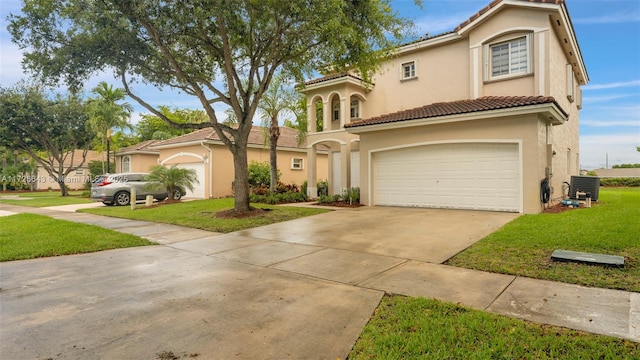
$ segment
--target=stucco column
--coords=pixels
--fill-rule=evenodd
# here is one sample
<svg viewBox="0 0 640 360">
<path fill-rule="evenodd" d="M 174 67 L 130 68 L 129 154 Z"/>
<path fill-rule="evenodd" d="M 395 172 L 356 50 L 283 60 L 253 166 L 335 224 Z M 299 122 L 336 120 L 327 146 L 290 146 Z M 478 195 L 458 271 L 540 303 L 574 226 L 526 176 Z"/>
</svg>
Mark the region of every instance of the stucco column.
<svg viewBox="0 0 640 360">
<path fill-rule="evenodd" d="M 323 131 L 326 131 L 330 129 L 331 121 L 331 104 L 329 101 L 325 101 L 324 103 L 323 101 Z"/>
<path fill-rule="evenodd" d="M 350 104 L 347 104 L 347 100 L 345 97 L 341 97 L 340 102 L 340 129 L 343 129 L 346 122 L 347 114 L 348 112 L 350 116 Z"/>
<path fill-rule="evenodd" d="M 307 194 L 308 198 L 317 198 L 317 172 L 316 147 L 317 146 L 313 145 L 307 148 Z"/>
<path fill-rule="evenodd" d="M 351 180 L 350 161 L 351 145 L 348 141 L 346 144 L 341 144 L 340 148 L 341 152 L 340 154 L 341 156 L 341 182 L 339 190 L 339 194 L 342 194 L 346 190 L 352 186 L 350 184 Z"/>
<path fill-rule="evenodd" d="M 316 118 L 315 110 L 314 112 L 315 107 L 313 103 L 311 103 L 307 102 L 307 117 L 308 121 L 307 130 L 308 133 L 312 133 L 317 131 L 316 126 L 316 121 L 311 120 Z"/>
</svg>

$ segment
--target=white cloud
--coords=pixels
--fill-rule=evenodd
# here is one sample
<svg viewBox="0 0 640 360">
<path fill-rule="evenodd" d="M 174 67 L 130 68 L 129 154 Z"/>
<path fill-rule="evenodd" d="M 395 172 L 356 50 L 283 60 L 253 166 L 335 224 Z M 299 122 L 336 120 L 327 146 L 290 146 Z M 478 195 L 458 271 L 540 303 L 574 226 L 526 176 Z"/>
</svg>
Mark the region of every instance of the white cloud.
<svg viewBox="0 0 640 360">
<path fill-rule="evenodd" d="M 625 87 L 633 87 L 640 86 L 640 80 L 631 80 L 633 81 L 622 82 L 618 82 L 603 84 L 587 85 L 582 87 L 582 89 L 586 91 L 589 90 L 594 90 L 611 89 Z"/>
<path fill-rule="evenodd" d="M 640 132 L 633 134 L 587 135 L 581 135 L 580 140 L 580 148 L 581 168 L 590 169 L 605 167 L 607 163 L 607 156 L 609 161 L 609 167 L 616 164 L 629 163 L 640 163 L 640 154 L 636 150 L 636 146 L 640 145 Z"/>
<path fill-rule="evenodd" d="M 580 126 L 597 127 L 635 127 L 640 128 L 640 119 L 633 120 L 580 120 Z"/>
<path fill-rule="evenodd" d="M 613 95 L 591 96 L 584 96 L 583 98 L 583 102 L 584 104 L 588 104 L 600 102 L 608 102 L 610 101 L 628 97 L 633 96 L 635 95 L 633 94 L 619 94 L 617 95 Z"/>
</svg>

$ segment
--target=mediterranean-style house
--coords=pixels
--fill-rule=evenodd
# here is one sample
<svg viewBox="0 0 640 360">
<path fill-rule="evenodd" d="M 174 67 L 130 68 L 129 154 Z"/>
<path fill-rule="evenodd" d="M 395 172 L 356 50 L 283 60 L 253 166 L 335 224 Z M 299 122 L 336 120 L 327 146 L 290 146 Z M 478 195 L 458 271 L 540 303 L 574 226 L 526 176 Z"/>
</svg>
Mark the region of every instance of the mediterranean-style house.
<svg viewBox="0 0 640 360">
<path fill-rule="evenodd" d="M 153 165 L 176 166 L 195 170 L 200 183 L 195 185 L 194 191 L 187 190 L 186 197 L 197 198 L 204 198 L 223 197 L 232 195 L 232 184 L 234 176 L 233 156 L 212 128 L 205 128 L 167 140 L 151 140 L 121 149 L 116 154 L 116 172 L 148 172 Z M 283 183 L 301 185 L 306 180 L 307 152 L 305 143 L 298 145 L 297 130 L 281 126 L 277 150 L 278 156 L 278 167 L 281 173 L 280 179 Z M 254 126 L 250 132 L 248 150 L 248 161 L 269 162 L 269 148 L 265 145 L 263 128 Z M 326 150 L 315 157 L 317 165 L 322 168 L 327 169 Z M 319 179 L 326 179 L 326 170 L 318 172 Z"/>
<path fill-rule="evenodd" d="M 361 203 L 372 205 L 470 209 L 538 214 L 545 207 L 541 199 L 541 181 L 548 177 L 551 198 L 562 197 L 562 183 L 579 174 L 579 127 L 578 114 L 581 107 L 581 85 L 585 85 L 589 79 L 566 5 L 563 0 L 495 0 L 451 31 L 437 36 L 428 37 L 400 46 L 368 84 L 354 73 L 339 73 L 308 81 L 302 91 L 307 97 L 308 119 L 321 119 L 322 127 L 317 129 L 314 121 L 308 121 L 308 184 L 315 184 L 323 165 L 316 162 L 319 147 L 328 148 L 328 176 L 331 192 L 338 193 L 349 187 L 361 187 Z M 312 195 L 317 190 L 309 186 L 308 190 Z"/>
</svg>

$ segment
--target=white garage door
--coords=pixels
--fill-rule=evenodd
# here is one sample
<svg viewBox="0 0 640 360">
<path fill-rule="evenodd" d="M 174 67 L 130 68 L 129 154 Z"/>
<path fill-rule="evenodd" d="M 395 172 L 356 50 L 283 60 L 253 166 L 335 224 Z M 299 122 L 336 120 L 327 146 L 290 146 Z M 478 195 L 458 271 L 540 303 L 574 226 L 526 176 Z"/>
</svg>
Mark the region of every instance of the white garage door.
<svg viewBox="0 0 640 360">
<path fill-rule="evenodd" d="M 379 205 L 471 209 L 518 212 L 520 195 L 519 176 L 520 167 L 517 144 L 485 143 L 463 143 L 430 145 L 374 153 L 373 184 L 374 204 Z"/>
<path fill-rule="evenodd" d="M 194 191 L 190 191 L 189 189 L 186 189 L 186 193 L 185 197 L 194 198 L 198 198 L 202 199 L 205 198 L 205 169 L 203 163 L 185 163 L 176 165 L 180 168 L 187 169 L 192 169 L 196 171 L 196 176 L 200 183 L 194 183 Z"/>
</svg>

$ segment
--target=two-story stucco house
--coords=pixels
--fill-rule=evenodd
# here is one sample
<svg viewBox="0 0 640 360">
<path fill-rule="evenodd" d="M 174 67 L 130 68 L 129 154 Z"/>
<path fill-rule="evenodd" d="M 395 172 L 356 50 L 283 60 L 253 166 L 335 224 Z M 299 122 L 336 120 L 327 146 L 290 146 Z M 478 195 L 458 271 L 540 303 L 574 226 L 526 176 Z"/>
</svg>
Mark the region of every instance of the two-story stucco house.
<svg viewBox="0 0 640 360">
<path fill-rule="evenodd" d="M 448 33 L 422 39 L 400 46 L 368 84 L 352 73 L 334 74 L 307 82 L 303 92 L 307 95 L 308 119 L 322 118 L 322 129 L 310 120 L 308 140 L 308 184 L 316 184 L 318 167 L 313 163 L 318 146 L 329 147 L 328 167 L 331 192 L 338 193 L 346 188 L 360 186 L 361 202 L 369 205 L 451 208 L 530 213 L 538 213 L 545 207 L 541 199 L 541 180 L 549 178 L 551 198 L 562 197 L 562 183 L 579 174 L 579 127 L 578 114 L 581 107 L 581 85 L 585 85 L 589 79 L 566 5 L 563 0 L 495 0 Z"/>
</svg>

